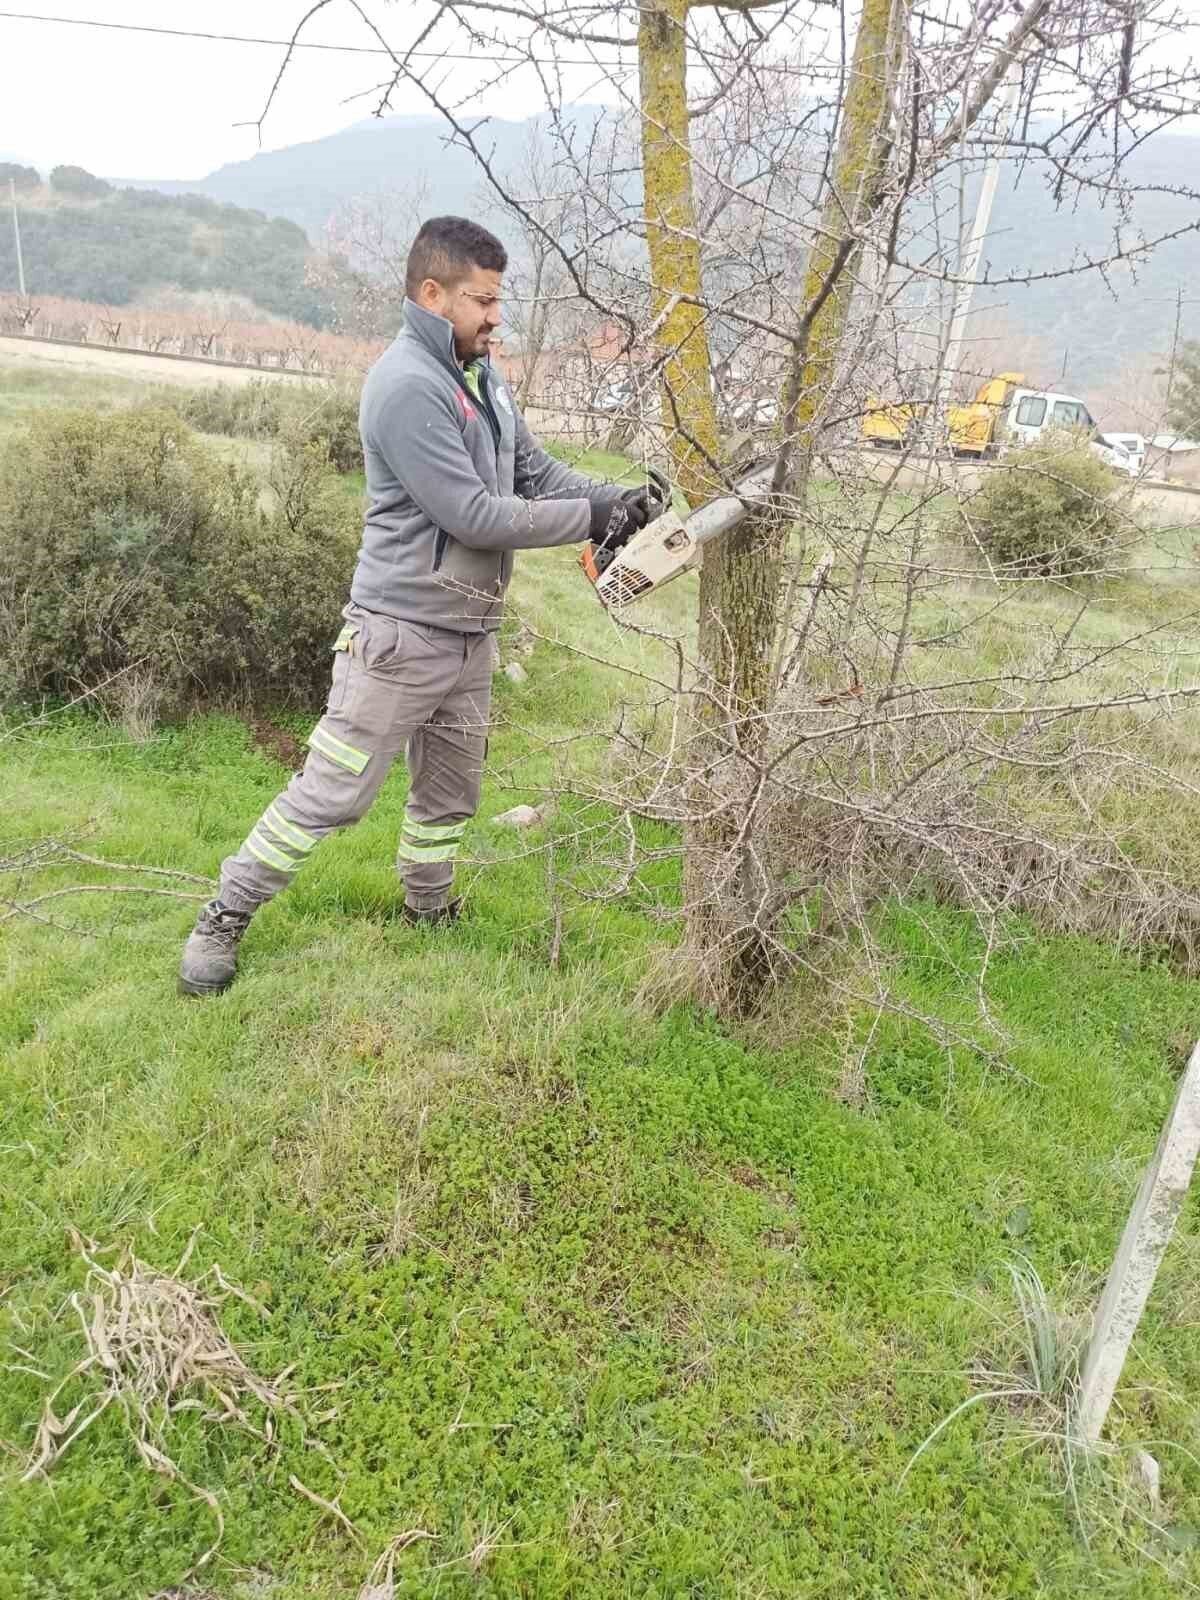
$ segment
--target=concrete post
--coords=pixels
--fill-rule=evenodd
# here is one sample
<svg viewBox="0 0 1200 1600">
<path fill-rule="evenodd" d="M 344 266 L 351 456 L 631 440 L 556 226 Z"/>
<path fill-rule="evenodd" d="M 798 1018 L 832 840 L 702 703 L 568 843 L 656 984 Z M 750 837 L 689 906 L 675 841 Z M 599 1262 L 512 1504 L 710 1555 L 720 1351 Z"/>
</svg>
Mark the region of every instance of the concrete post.
<svg viewBox="0 0 1200 1600">
<path fill-rule="evenodd" d="M 15 182 L 10 176 L 10 198 L 15 245 L 15 249 L 18 271 L 19 293 L 22 298 L 26 298 L 26 285 L 24 272 L 19 219 L 16 197 Z"/>
<path fill-rule="evenodd" d="M 1180 1211 L 1200 1152 L 1200 1047 L 1198 1043 L 1190 1057 L 1153 1160 L 1146 1172 L 1127 1223 L 1098 1310 L 1083 1369 L 1077 1430 L 1086 1443 L 1098 1442 L 1125 1360 Z"/>
</svg>

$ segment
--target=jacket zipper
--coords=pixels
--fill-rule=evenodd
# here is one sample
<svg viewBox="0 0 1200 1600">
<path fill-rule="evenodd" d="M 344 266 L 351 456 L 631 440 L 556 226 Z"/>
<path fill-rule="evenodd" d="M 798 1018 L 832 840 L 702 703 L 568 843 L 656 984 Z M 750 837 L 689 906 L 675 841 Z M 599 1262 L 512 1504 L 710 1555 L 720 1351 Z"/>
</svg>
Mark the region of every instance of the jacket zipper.
<svg viewBox="0 0 1200 1600">
<path fill-rule="evenodd" d="M 483 412 L 493 437 L 494 445 L 498 458 L 501 441 L 501 432 L 499 422 L 493 407 L 484 370 L 476 367 L 479 386 L 477 395 L 466 382 L 465 376 L 460 379 L 461 385 L 468 396 Z"/>
<path fill-rule="evenodd" d="M 487 377 L 487 368 L 476 368 L 479 385 L 479 403 L 483 411 L 492 434 L 498 465 L 501 440 L 500 424 L 492 403 Z M 506 553 L 502 551 L 500 555 L 500 566 L 496 584 L 496 598 L 488 609 L 484 621 L 491 619 L 499 605 L 505 582 L 505 559 Z"/>
<path fill-rule="evenodd" d="M 501 433 L 498 419 L 495 414 L 486 384 L 481 381 L 481 391 L 483 408 L 493 436 L 495 450 L 498 458 L 501 440 Z"/>
</svg>

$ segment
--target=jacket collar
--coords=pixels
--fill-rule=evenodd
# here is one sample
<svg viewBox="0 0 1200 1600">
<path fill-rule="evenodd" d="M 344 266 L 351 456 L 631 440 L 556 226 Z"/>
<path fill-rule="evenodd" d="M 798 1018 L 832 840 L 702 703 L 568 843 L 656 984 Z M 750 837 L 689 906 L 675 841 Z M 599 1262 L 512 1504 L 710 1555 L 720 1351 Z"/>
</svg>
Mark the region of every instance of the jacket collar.
<svg viewBox="0 0 1200 1600">
<path fill-rule="evenodd" d="M 456 353 L 454 345 L 453 327 L 449 320 L 425 309 L 406 297 L 404 303 L 402 334 L 415 340 L 436 359 L 452 371 L 457 381 L 462 382 L 464 368 Z M 486 370 L 490 367 L 490 358 L 485 356 L 474 363 Z"/>
</svg>

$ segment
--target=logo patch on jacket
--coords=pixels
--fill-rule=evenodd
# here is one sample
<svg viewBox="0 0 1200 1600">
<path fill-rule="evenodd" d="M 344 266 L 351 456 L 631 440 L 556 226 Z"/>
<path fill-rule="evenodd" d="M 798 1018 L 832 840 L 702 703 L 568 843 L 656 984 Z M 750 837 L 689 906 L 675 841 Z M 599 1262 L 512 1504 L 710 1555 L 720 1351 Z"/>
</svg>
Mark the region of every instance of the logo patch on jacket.
<svg viewBox="0 0 1200 1600">
<path fill-rule="evenodd" d="M 456 390 L 456 396 L 465 421 L 474 420 L 477 415 L 476 411 L 467 397 L 461 390 Z"/>
</svg>

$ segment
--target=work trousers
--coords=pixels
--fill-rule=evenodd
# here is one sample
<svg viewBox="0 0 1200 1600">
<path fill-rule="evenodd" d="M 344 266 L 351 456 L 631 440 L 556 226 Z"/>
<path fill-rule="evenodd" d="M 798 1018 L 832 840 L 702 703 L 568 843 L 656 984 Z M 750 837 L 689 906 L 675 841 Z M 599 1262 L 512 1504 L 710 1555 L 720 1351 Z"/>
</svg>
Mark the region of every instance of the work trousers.
<svg viewBox="0 0 1200 1600">
<path fill-rule="evenodd" d="M 478 807 L 490 700 L 493 645 L 491 634 L 458 632 L 370 613 L 352 603 L 344 611 L 346 622 L 335 644 L 332 686 L 326 711 L 309 736 L 306 764 L 263 814 L 238 852 L 222 863 L 219 898 L 229 908 L 249 913 L 283 890 L 327 834 L 357 822 L 369 809 L 397 756 L 405 754 L 411 780 L 396 860 L 408 905 L 423 911 L 446 905 L 464 829 Z"/>
</svg>

